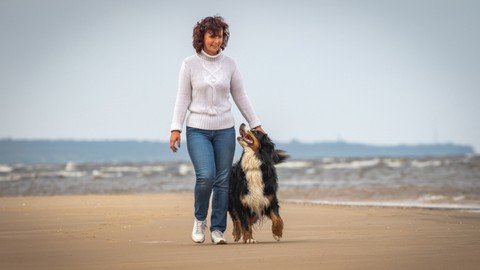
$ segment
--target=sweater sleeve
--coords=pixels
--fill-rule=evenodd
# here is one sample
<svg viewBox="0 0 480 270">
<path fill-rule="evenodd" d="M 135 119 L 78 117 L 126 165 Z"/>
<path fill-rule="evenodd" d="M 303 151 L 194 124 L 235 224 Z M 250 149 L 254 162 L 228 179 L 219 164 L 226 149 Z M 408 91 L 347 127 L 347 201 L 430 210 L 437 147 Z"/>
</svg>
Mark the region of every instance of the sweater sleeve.
<svg viewBox="0 0 480 270">
<path fill-rule="evenodd" d="M 171 126 L 171 130 L 177 130 L 182 131 L 183 125 L 185 120 L 186 112 L 187 114 L 187 109 L 191 103 L 192 89 L 190 74 L 190 69 L 187 64 L 183 61 L 180 69 L 178 83 L 178 88 Z"/>
<path fill-rule="evenodd" d="M 256 114 L 250 101 L 244 89 L 242 77 L 238 69 L 236 62 L 234 60 L 234 71 L 231 80 L 230 86 L 231 90 L 231 94 L 235 103 L 239 109 L 243 116 L 249 124 L 250 128 L 253 128 L 261 125 L 260 120 Z"/>
</svg>

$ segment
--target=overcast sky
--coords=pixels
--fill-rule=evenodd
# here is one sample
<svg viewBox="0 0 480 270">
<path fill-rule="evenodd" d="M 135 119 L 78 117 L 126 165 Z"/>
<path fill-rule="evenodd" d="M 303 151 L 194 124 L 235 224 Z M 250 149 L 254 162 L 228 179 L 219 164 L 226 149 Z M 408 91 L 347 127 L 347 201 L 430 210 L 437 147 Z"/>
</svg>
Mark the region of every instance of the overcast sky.
<svg viewBox="0 0 480 270">
<path fill-rule="evenodd" d="M 15 1 L 0 0 L 0 138 L 113 139 L 168 140 L 181 60 L 195 52 L 190 42 L 193 25 L 203 17 L 219 14 L 230 24 L 231 39 L 224 53 L 237 60 L 247 92 L 267 132 L 276 141 L 302 140 L 307 142 L 339 140 L 386 145 L 449 142 L 471 145 L 480 150 L 480 1 L 274 1 L 133 1 Z M 237 126 L 244 121 L 234 105 Z"/>
</svg>

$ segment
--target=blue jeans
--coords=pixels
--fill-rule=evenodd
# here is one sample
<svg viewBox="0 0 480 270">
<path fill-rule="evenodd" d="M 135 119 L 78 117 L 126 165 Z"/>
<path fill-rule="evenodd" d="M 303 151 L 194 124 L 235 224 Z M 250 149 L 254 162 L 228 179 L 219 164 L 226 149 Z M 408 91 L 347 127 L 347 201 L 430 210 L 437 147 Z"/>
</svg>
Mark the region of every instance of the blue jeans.
<svg viewBox="0 0 480 270">
<path fill-rule="evenodd" d="M 236 135 L 234 127 L 218 130 L 207 130 L 190 127 L 187 126 L 186 131 L 188 153 L 195 169 L 196 181 L 194 195 L 194 212 L 196 219 L 201 221 L 206 220 L 209 206 L 210 196 L 213 190 L 212 205 L 211 224 L 210 231 L 218 230 L 222 232 L 226 230 L 228 203 L 229 183 L 236 142 Z"/>
</svg>

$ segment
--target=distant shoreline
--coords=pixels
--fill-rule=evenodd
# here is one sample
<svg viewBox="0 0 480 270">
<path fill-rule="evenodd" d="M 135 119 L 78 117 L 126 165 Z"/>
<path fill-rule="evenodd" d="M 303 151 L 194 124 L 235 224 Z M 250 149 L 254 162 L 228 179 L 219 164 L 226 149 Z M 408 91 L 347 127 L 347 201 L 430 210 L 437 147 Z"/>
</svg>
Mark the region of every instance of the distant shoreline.
<svg viewBox="0 0 480 270">
<path fill-rule="evenodd" d="M 170 150 L 167 142 L 123 140 L 49 140 L 7 139 L 0 139 L 0 163 L 6 164 L 23 163 L 29 164 L 42 163 L 91 162 L 157 162 L 180 161 L 189 161 L 185 142 L 180 151 L 174 154 Z M 307 143 L 296 141 L 285 143 L 280 142 L 276 144 L 277 148 L 285 150 L 295 159 L 311 159 L 328 157 L 337 158 L 398 157 L 459 156 L 472 155 L 476 154 L 472 146 L 448 143 L 442 144 L 430 144 L 383 146 L 343 142 L 329 142 Z M 241 147 L 236 146 L 236 160 L 241 155 Z"/>
</svg>

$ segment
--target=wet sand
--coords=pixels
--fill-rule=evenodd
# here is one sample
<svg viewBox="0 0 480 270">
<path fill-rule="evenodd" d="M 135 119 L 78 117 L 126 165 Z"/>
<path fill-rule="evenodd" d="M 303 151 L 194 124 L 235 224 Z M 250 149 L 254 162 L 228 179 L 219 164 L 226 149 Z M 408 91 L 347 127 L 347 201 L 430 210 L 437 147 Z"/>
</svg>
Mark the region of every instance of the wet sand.
<svg viewBox="0 0 480 270">
<path fill-rule="evenodd" d="M 339 206 L 281 203 L 281 214 L 285 223 L 284 236 L 280 242 L 276 242 L 269 231 L 271 222 L 267 220 L 255 233 L 258 244 L 233 243 L 231 235 L 232 226 L 229 219 L 226 233 L 229 244 L 220 246 L 212 245 L 208 233 L 206 243 L 194 244 L 190 238 L 193 221 L 193 193 L 166 193 L 159 194 L 54 196 L 36 197 L 0 197 L 0 269 L 195 269 L 206 267 L 210 269 L 419 269 L 478 269 L 480 262 L 480 213 L 466 211 Z"/>
</svg>

